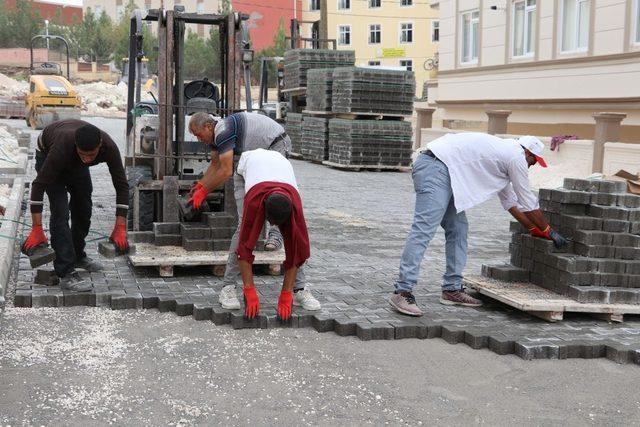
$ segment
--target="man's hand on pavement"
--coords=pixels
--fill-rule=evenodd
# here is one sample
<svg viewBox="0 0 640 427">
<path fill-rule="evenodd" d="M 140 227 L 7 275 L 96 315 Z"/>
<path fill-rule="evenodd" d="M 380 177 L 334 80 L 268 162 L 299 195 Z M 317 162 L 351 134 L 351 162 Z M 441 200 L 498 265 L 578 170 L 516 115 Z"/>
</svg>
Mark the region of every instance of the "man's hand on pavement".
<svg viewBox="0 0 640 427">
<path fill-rule="evenodd" d="M 253 319 L 258 315 L 260 306 L 259 298 L 257 294 L 254 285 L 249 287 L 245 286 L 243 289 L 244 300 L 245 304 L 245 317 L 248 319 Z"/>
<path fill-rule="evenodd" d="M 117 250 L 123 253 L 127 252 L 129 248 L 126 231 L 126 222 L 116 221 L 116 223 L 109 239 L 115 246 Z"/>
<path fill-rule="evenodd" d="M 21 249 L 24 254 L 28 254 L 29 251 L 38 246 L 42 244 L 48 244 L 48 241 L 41 224 L 33 225 L 30 234 L 22 245 Z"/>
<path fill-rule="evenodd" d="M 280 319 L 284 321 L 288 320 L 291 316 L 292 312 L 293 298 L 293 291 L 288 291 L 282 290 L 278 300 L 277 313 Z"/>
<path fill-rule="evenodd" d="M 192 193 L 188 203 L 190 205 L 196 210 L 200 210 L 205 202 L 208 192 L 202 184 L 199 182 L 191 189 Z"/>
</svg>

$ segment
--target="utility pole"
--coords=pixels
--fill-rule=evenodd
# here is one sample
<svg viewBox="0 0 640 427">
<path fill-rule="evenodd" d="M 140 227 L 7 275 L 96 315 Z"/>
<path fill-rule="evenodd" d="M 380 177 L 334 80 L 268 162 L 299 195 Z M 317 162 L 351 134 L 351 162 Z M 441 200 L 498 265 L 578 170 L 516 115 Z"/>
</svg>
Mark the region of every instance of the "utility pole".
<svg viewBox="0 0 640 427">
<path fill-rule="evenodd" d="M 49 62 L 49 46 L 50 48 L 49 41 L 49 20 L 45 19 L 44 21 L 45 25 L 46 44 L 47 50 L 46 57 L 46 61 Z"/>
</svg>

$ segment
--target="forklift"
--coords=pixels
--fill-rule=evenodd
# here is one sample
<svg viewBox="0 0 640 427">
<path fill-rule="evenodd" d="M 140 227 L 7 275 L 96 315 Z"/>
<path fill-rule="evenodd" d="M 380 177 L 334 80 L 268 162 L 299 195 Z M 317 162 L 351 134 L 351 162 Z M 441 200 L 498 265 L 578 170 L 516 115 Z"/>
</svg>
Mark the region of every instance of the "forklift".
<svg viewBox="0 0 640 427">
<path fill-rule="evenodd" d="M 81 100 L 74 86 L 70 83 L 69 48 L 67 41 L 62 36 L 52 35 L 37 35 L 31 38 L 30 47 L 30 65 L 29 92 L 25 99 L 25 123 L 33 129 L 42 129 L 55 121 L 67 119 L 80 119 Z M 33 48 L 35 42 L 40 39 L 61 41 L 66 46 L 66 79 L 59 63 L 47 61 L 41 62 L 34 62 Z"/>
</svg>

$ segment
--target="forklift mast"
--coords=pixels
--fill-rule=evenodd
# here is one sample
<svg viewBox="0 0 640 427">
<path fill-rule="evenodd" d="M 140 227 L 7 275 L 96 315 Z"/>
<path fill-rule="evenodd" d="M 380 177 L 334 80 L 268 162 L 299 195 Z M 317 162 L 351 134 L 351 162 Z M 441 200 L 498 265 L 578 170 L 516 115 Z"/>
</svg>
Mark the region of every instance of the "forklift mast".
<svg viewBox="0 0 640 427">
<path fill-rule="evenodd" d="M 171 175 L 173 170 L 172 157 L 180 158 L 183 144 L 181 144 L 185 129 L 185 116 L 186 110 L 184 90 L 184 75 L 183 71 L 185 24 L 215 25 L 219 28 L 221 76 L 220 87 L 220 106 L 218 110 L 223 117 L 240 110 L 241 81 L 247 78 L 246 70 L 252 58 L 252 53 L 248 48 L 246 37 L 246 21 L 250 17 L 246 14 L 232 13 L 226 15 L 186 13 L 183 6 L 175 6 L 174 10 L 152 9 L 146 12 L 137 9 L 131 14 L 127 108 L 127 141 L 133 130 L 135 118 L 134 108 L 141 98 L 141 62 L 146 53 L 142 50 L 143 34 L 143 25 L 147 22 L 157 22 L 158 50 L 158 122 L 157 161 L 155 171 L 156 179 L 161 179 L 166 175 Z"/>
</svg>

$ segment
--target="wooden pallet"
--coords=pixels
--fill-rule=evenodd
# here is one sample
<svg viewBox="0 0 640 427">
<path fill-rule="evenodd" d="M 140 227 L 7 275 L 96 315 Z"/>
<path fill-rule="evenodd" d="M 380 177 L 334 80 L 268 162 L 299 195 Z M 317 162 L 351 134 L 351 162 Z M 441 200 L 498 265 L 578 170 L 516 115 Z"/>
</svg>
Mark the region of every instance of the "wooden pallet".
<svg viewBox="0 0 640 427">
<path fill-rule="evenodd" d="M 323 111 L 303 110 L 302 113 L 310 116 L 330 118 L 339 118 L 353 120 L 395 120 L 400 121 L 410 116 L 408 115 L 367 112 L 343 112 Z"/>
<path fill-rule="evenodd" d="M 173 277 L 173 268 L 176 266 L 212 266 L 214 275 L 219 276 L 223 275 L 228 257 L 228 251 L 188 251 L 181 247 L 177 246 L 159 246 L 147 243 L 136 243 L 136 252 L 127 256 L 134 267 L 158 267 L 160 277 Z M 255 256 L 254 265 L 266 265 L 268 269 L 268 273 L 276 275 L 280 274 L 281 270 L 280 266 L 285 259 L 285 254 L 284 249 L 272 252 L 262 251 L 253 252 Z"/>
<path fill-rule="evenodd" d="M 307 87 L 298 87 L 296 88 L 283 89 L 282 88 L 281 93 L 289 94 L 293 96 L 298 96 L 307 94 L 306 93 Z"/>
<path fill-rule="evenodd" d="M 335 113 L 331 111 L 321 111 L 303 110 L 301 114 L 305 114 L 309 116 L 322 117 L 331 118 L 335 117 L 339 113 Z"/>
<path fill-rule="evenodd" d="M 302 154 L 290 152 L 289 154 L 289 158 L 301 160 L 303 159 L 303 155 Z"/>
<path fill-rule="evenodd" d="M 581 303 L 570 298 L 530 283 L 505 282 L 478 276 L 465 277 L 466 284 L 480 293 L 515 308 L 550 322 L 562 321 L 564 312 L 586 313 L 610 322 L 622 322 L 625 314 L 640 314 L 640 304 L 615 304 L 593 303 Z"/>
<path fill-rule="evenodd" d="M 411 170 L 411 167 L 405 166 L 378 165 L 348 165 L 340 164 L 329 161 L 323 161 L 322 164 L 330 167 L 336 169 L 340 170 L 358 172 L 362 170 L 365 171 L 374 171 L 379 172 L 386 171 L 390 171 L 407 172 Z"/>
</svg>

